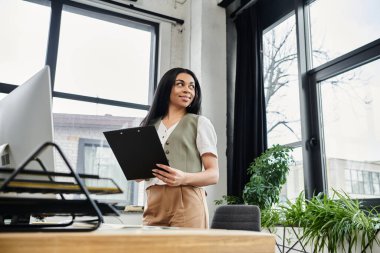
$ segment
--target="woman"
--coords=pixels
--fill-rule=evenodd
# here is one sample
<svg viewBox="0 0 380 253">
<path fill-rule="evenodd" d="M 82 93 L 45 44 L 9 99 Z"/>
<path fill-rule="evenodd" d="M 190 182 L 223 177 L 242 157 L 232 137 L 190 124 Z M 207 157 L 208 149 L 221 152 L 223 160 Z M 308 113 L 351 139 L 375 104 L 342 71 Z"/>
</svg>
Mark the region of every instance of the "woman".
<svg viewBox="0 0 380 253">
<path fill-rule="evenodd" d="M 170 165 L 157 164 L 158 169 L 153 169 L 154 178 L 146 182 L 147 203 L 144 209 L 143 220 L 144 225 L 185 227 L 208 228 L 208 212 L 204 189 L 200 187 L 218 183 L 219 173 L 216 145 L 216 133 L 210 121 L 205 117 L 199 115 L 201 107 L 201 90 L 198 80 L 192 71 L 181 68 L 173 68 L 164 74 L 158 85 L 151 108 L 141 125 L 155 125 Z"/>
</svg>

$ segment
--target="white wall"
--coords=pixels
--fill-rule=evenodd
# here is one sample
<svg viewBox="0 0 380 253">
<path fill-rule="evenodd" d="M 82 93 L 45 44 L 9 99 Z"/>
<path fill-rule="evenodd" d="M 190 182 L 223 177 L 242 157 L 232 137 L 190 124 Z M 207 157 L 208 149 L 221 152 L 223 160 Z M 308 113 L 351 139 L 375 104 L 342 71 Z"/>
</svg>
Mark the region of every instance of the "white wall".
<svg viewBox="0 0 380 253">
<path fill-rule="evenodd" d="M 216 1 L 192 0 L 192 17 L 194 26 L 191 30 L 191 38 L 192 36 L 190 51 L 191 55 L 190 62 L 190 68 L 194 70 L 200 79 L 203 95 L 203 109 L 202 114 L 209 118 L 213 122 L 218 138 L 218 148 L 220 175 L 219 183 L 214 186 L 210 186 L 206 188 L 208 194 L 207 198 L 210 211 L 210 218 L 212 218 L 215 209 L 214 200 L 219 199 L 227 192 L 227 166 L 226 151 L 227 135 L 226 131 L 227 121 L 227 105 L 226 90 L 227 92 L 226 61 L 226 23 L 225 10 L 217 5 Z"/>
<path fill-rule="evenodd" d="M 218 184 L 214 186 L 210 186 L 206 188 L 208 194 L 207 198 L 211 219 L 215 209 L 214 200 L 219 199 L 227 192 L 226 173 L 227 164 L 226 157 L 226 83 L 226 21 L 225 10 L 217 5 L 218 0 L 139 0 L 135 3 L 127 0 L 118 0 L 129 4 L 133 4 L 137 7 L 156 12 L 184 20 L 184 24 L 180 25 L 153 17 L 138 17 L 160 22 L 160 32 L 159 79 L 164 72 L 173 67 L 184 67 L 193 70 L 199 79 L 201 84 L 203 96 L 202 114 L 209 118 L 213 123 L 218 136 L 218 151 L 219 157 L 220 179 Z M 118 11 L 132 15 L 140 15 L 135 13 L 118 8 Z M 139 216 L 132 215 L 130 221 L 135 224 Z M 116 8 L 106 7 L 114 10 Z"/>
<path fill-rule="evenodd" d="M 183 19 L 185 23 L 181 26 L 172 25 L 170 57 L 170 68 L 179 66 L 189 68 L 195 72 L 201 84 L 203 96 L 202 110 L 202 114 L 209 118 L 213 123 L 218 137 L 218 151 L 219 157 L 220 179 L 217 185 L 206 187 L 207 197 L 211 221 L 215 209 L 214 200 L 219 199 L 227 192 L 227 182 L 226 135 L 226 77 L 226 21 L 225 10 L 217 5 L 216 0 L 187 0 L 183 5 L 179 4 L 174 4 L 175 0 L 171 1 L 157 0 L 162 3 L 160 7 L 163 14 L 170 15 Z M 144 0 L 145 4 L 152 1 Z M 168 4 L 164 9 L 164 2 Z M 161 69 L 162 73 L 168 69 Z"/>
</svg>

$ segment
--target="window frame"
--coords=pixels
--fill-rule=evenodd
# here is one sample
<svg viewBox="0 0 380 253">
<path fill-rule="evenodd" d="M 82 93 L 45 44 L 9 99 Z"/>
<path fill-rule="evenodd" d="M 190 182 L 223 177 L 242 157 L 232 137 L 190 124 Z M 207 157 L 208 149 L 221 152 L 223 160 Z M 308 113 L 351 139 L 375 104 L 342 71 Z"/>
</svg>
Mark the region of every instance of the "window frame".
<svg viewBox="0 0 380 253">
<path fill-rule="evenodd" d="M 109 105 L 144 110 L 149 110 L 152 100 L 157 81 L 159 53 L 160 24 L 159 23 L 108 10 L 97 7 L 68 0 L 59 0 L 51 1 L 51 15 L 49 32 L 47 44 L 46 58 L 45 65 L 50 66 L 53 98 L 56 97 L 66 99 Z M 148 91 L 149 104 L 132 103 L 127 101 L 122 101 L 97 97 L 87 96 L 72 93 L 58 92 L 54 90 L 54 83 L 58 53 L 59 43 L 60 29 L 61 15 L 63 10 L 63 6 L 68 6 L 73 7 L 94 13 L 96 15 L 96 13 L 125 19 L 136 24 L 147 25 L 152 27 L 152 45 L 151 58 L 150 81 Z M 19 85 L 2 83 L 0 79 L 0 93 L 9 93 L 19 86 Z M 31 1 L 37 4 L 44 4 L 38 0 Z"/>
<path fill-rule="evenodd" d="M 152 44 L 151 59 L 150 81 L 148 93 L 149 103 L 151 103 L 157 80 L 158 65 L 159 37 L 159 25 L 158 23 L 138 18 L 88 5 L 66 0 L 62 0 L 60 1 L 52 1 L 52 9 L 51 24 L 49 34 L 48 51 L 47 49 L 46 65 L 50 65 L 51 71 L 53 97 L 58 97 L 60 98 L 109 105 L 119 106 L 136 109 L 149 110 L 150 106 L 148 105 L 141 104 L 102 98 L 54 91 L 54 83 L 57 59 L 58 54 L 60 30 L 61 16 L 64 6 L 67 6 L 76 8 L 91 12 L 95 14 L 101 14 L 121 18 L 134 23 L 140 23 L 140 26 L 147 25 L 153 28 Z"/>
<path fill-rule="evenodd" d="M 292 16 L 295 15 L 295 11 L 293 10 L 290 11 L 290 12 L 280 18 L 270 25 L 264 29 L 262 31 L 262 38 L 263 38 L 265 33 L 268 32 L 273 29 Z M 299 148 L 301 148 L 301 150 L 303 146 L 303 142 L 302 139 L 299 141 L 292 142 L 286 143 L 278 143 L 278 144 L 293 148 L 293 150 Z M 301 129 L 302 131 L 302 113 L 300 109 L 300 121 Z M 303 161 L 304 157 L 302 157 L 302 166 L 304 166 L 304 162 Z M 289 183 L 287 181 L 283 187 L 287 187 L 287 183 Z M 303 135 L 303 133 L 301 131 L 301 138 Z M 294 16 L 295 23 L 296 21 L 296 17 L 295 17 Z M 298 81 L 298 85 L 300 85 L 300 81 Z M 298 35 L 296 30 L 296 36 Z M 299 56 L 300 55 L 297 55 L 297 59 Z M 267 134 L 267 139 L 268 137 L 268 132 Z M 263 63 L 263 67 L 264 69 L 264 65 Z M 297 71 L 299 72 L 299 68 Z M 264 82 L 263 85 L 265 85 Z M 298 47 L 297 50 L 298 52 Z M 298 58 L 297 61 L 298 63 Z M 302 151 L 303 154 L 303 149 Z"/>
<path fill-rule="evenodd" d="M 153 99 L 154 91 L 157 86 L 157 79 L 159 72 L 160 65 L 159 62 L 159 53 L 166 54 L 168 53 L 168 49 L 166 46 L 160 45 L 160 27 L 163 34 L 168 35 L 167 30 L 167 26 L 161 22 L 145 19 L 98 7 L 69 0 L 49 0 L 51 4 L 50 5 L 51 13 L 47 44 L 45 65 L 50 67 L 51 76 L 52 94 L 53 98 L 60 98 L 75 101 L 87 102 L 128 108 L 148 111 Z M 143 30 L 151 31 L 152 35 L 151 43 L 152 47 L 150 58 L 150 80 L 148 90 L 148 104 L 142 104 L 103 98 L 99 97 L 86 96 L 77 94 L 54 91 L 55 72 L 56 72 L 60 33 L 61 17 L 64 6 L 73 7 L 86 12 L 90 12 L 95 16 L 99 14 L 125 19 L 126 21 L 134 24 L 134 26 L 149 27 Z M 0 93 L 8 94 L 18 87 L 18 85 L 2 83 L 0 79 Z M 134 186 L 135 190 L 133 202 L 142 202 L 138 200 L 138 186 L 136 183 Z M 38 4 L 46 4 L 46 1 L 42 0 L 25 0 Z M 77 167 L 77 172 L 83 171 L 83 160 L 82 162 L 82 168 Z M 82 147 L 83 152 L 84 144 L 78 142 L 78 148 Z"/>
<path fill-rule="evenodd" d="M 296 18 L 296 31 L 299 79 L 299 93 L 301 112 L 301 125 L 304 178 L 305 196 L 308 200 L 318 193 L 323 193 L 328 194 L 327 177 L 326 165 L 324 159 L 324 154 L 323 135 L 321 131 L 321 106 L 319 103 L 319 96 L 318 83 L 332 77 L 366 64 L 375 60 L 380 59 L 380 38 L 314 68 L 311 68 L 311 59 L 310 36 L 309 9 L 308 5 L 315 0 L 297 0 L 273 7 L 277 1 L 271 1 L 272 10 L 260 1 L 258 5 L 262 7 L 260 18 L 266 21 L 264 30 L 274 26 L 293 12 L 295 12 Z M 380 204 L 380 198 L 373 198 L 369 199 L 362 199 L 364 205 L 373 206 Z M 269 14 L 272 19 L 263 18 Z M 270 15 L 270 12 L 277 13 L 278 15 Z"/>
<path fill-rule="evenodd" d="M 324 156 L 323 134 L 321 131 L 322 122 L 321 121 L 321 106 L 319 101 L 320 95 L 318 88 L 319 83 L 329 78 L 353 69 L 380 58 L 380 38 L 352 51 L 310 70 L 311 55 L 309 45 L 309 40 L 310 36 L 308 14 L 308 7 L 303 0 L 296 0 L 297 37 L 299 46 L 299 54 L 300 60 L 299 64 L 301 85 L 300 90 L 302 91 L 301 104 L 303 111 L 302 115 L 304 119 L 304 148 L 306 159 L 305 172 L 306 170 L 305 185 L 306 195 L 309 199 L 313 194 L 322 193 L 328 194 L 328 187 L 326 166 Z M 380 203 L 380 198 L 376 202 Z"/>
<path fill-rule="evenodd" d="M 317 188 L 318 192 L 328 193 L 328 185 L 326 181 L 326 166 L 323 155 L 325 149 L 323 143 L 324 137 L 320 127 L 323 123 L 321 120 L 321 106 L 319 102 L 320 94 L 318 88 L 318 84 L 323 81 L 330 78 L 345 72 L 364 65 L 375 60 L 380 59 L 380 39 L 379 39 L 350 52 L 307 72 L 308 80 L 308 88 L 310 102 L 311 106 L 310 111 L 314 126 L 312 127 L 309 140 L 314 137 L 317 144 L 314 149 L 319 149 L 319 151 L 314 151 L 312 155 L 315 160 L 317 159 L 321 161 L 321 166 L 314 168 L 319 175 L 319 177 L 324 179 L 323 184 L 319 183 Z"/>
</svg>

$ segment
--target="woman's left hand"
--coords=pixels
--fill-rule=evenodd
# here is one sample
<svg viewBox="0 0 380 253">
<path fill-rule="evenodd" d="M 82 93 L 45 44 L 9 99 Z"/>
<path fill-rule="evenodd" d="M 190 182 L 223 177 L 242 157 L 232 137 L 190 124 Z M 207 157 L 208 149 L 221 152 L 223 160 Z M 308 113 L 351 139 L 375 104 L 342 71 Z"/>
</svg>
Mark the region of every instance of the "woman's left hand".
<svg viewBox="0 0 380 253">
<path fill-rule="evenodd" d="M 175 186 L 184 185 L 186 181 L 186 174 L 188 174 L 184 172 L 166 165 L 160 164 L 155 164 L 161 169 L 153 169 L 153 175 L 170 186 Z"/>
</svg>

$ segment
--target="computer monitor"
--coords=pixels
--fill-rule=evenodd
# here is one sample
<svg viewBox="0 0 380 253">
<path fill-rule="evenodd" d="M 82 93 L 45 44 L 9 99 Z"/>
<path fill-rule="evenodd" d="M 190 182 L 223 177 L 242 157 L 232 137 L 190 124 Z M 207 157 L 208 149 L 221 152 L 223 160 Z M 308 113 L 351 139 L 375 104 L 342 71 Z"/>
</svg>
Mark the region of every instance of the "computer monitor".
<svg viewBox="0 0 380 253">
<path fill-rule="evenodd" d="M 53 141 L 52 101 L 52 95 L 50 79 L 50 70 L 48 66 L 45 67 L 2 99 L 0 101 L 0 146 L 4 144 L 8 144 L 9 150 L 9 164 L 2 164 L 6 159 L 0 160 L 0 166 L 15 168 L 19 166 L 34 152 L 44 143 L 48 141 Z M 53 172 L 54 168 L 54 153 L 51 147 L 41 154 L 40 158 L 47 169 Z M 26 167 L 29 169 L 41 169 L 37 163 L 32 162 Z"/>
</svg>

